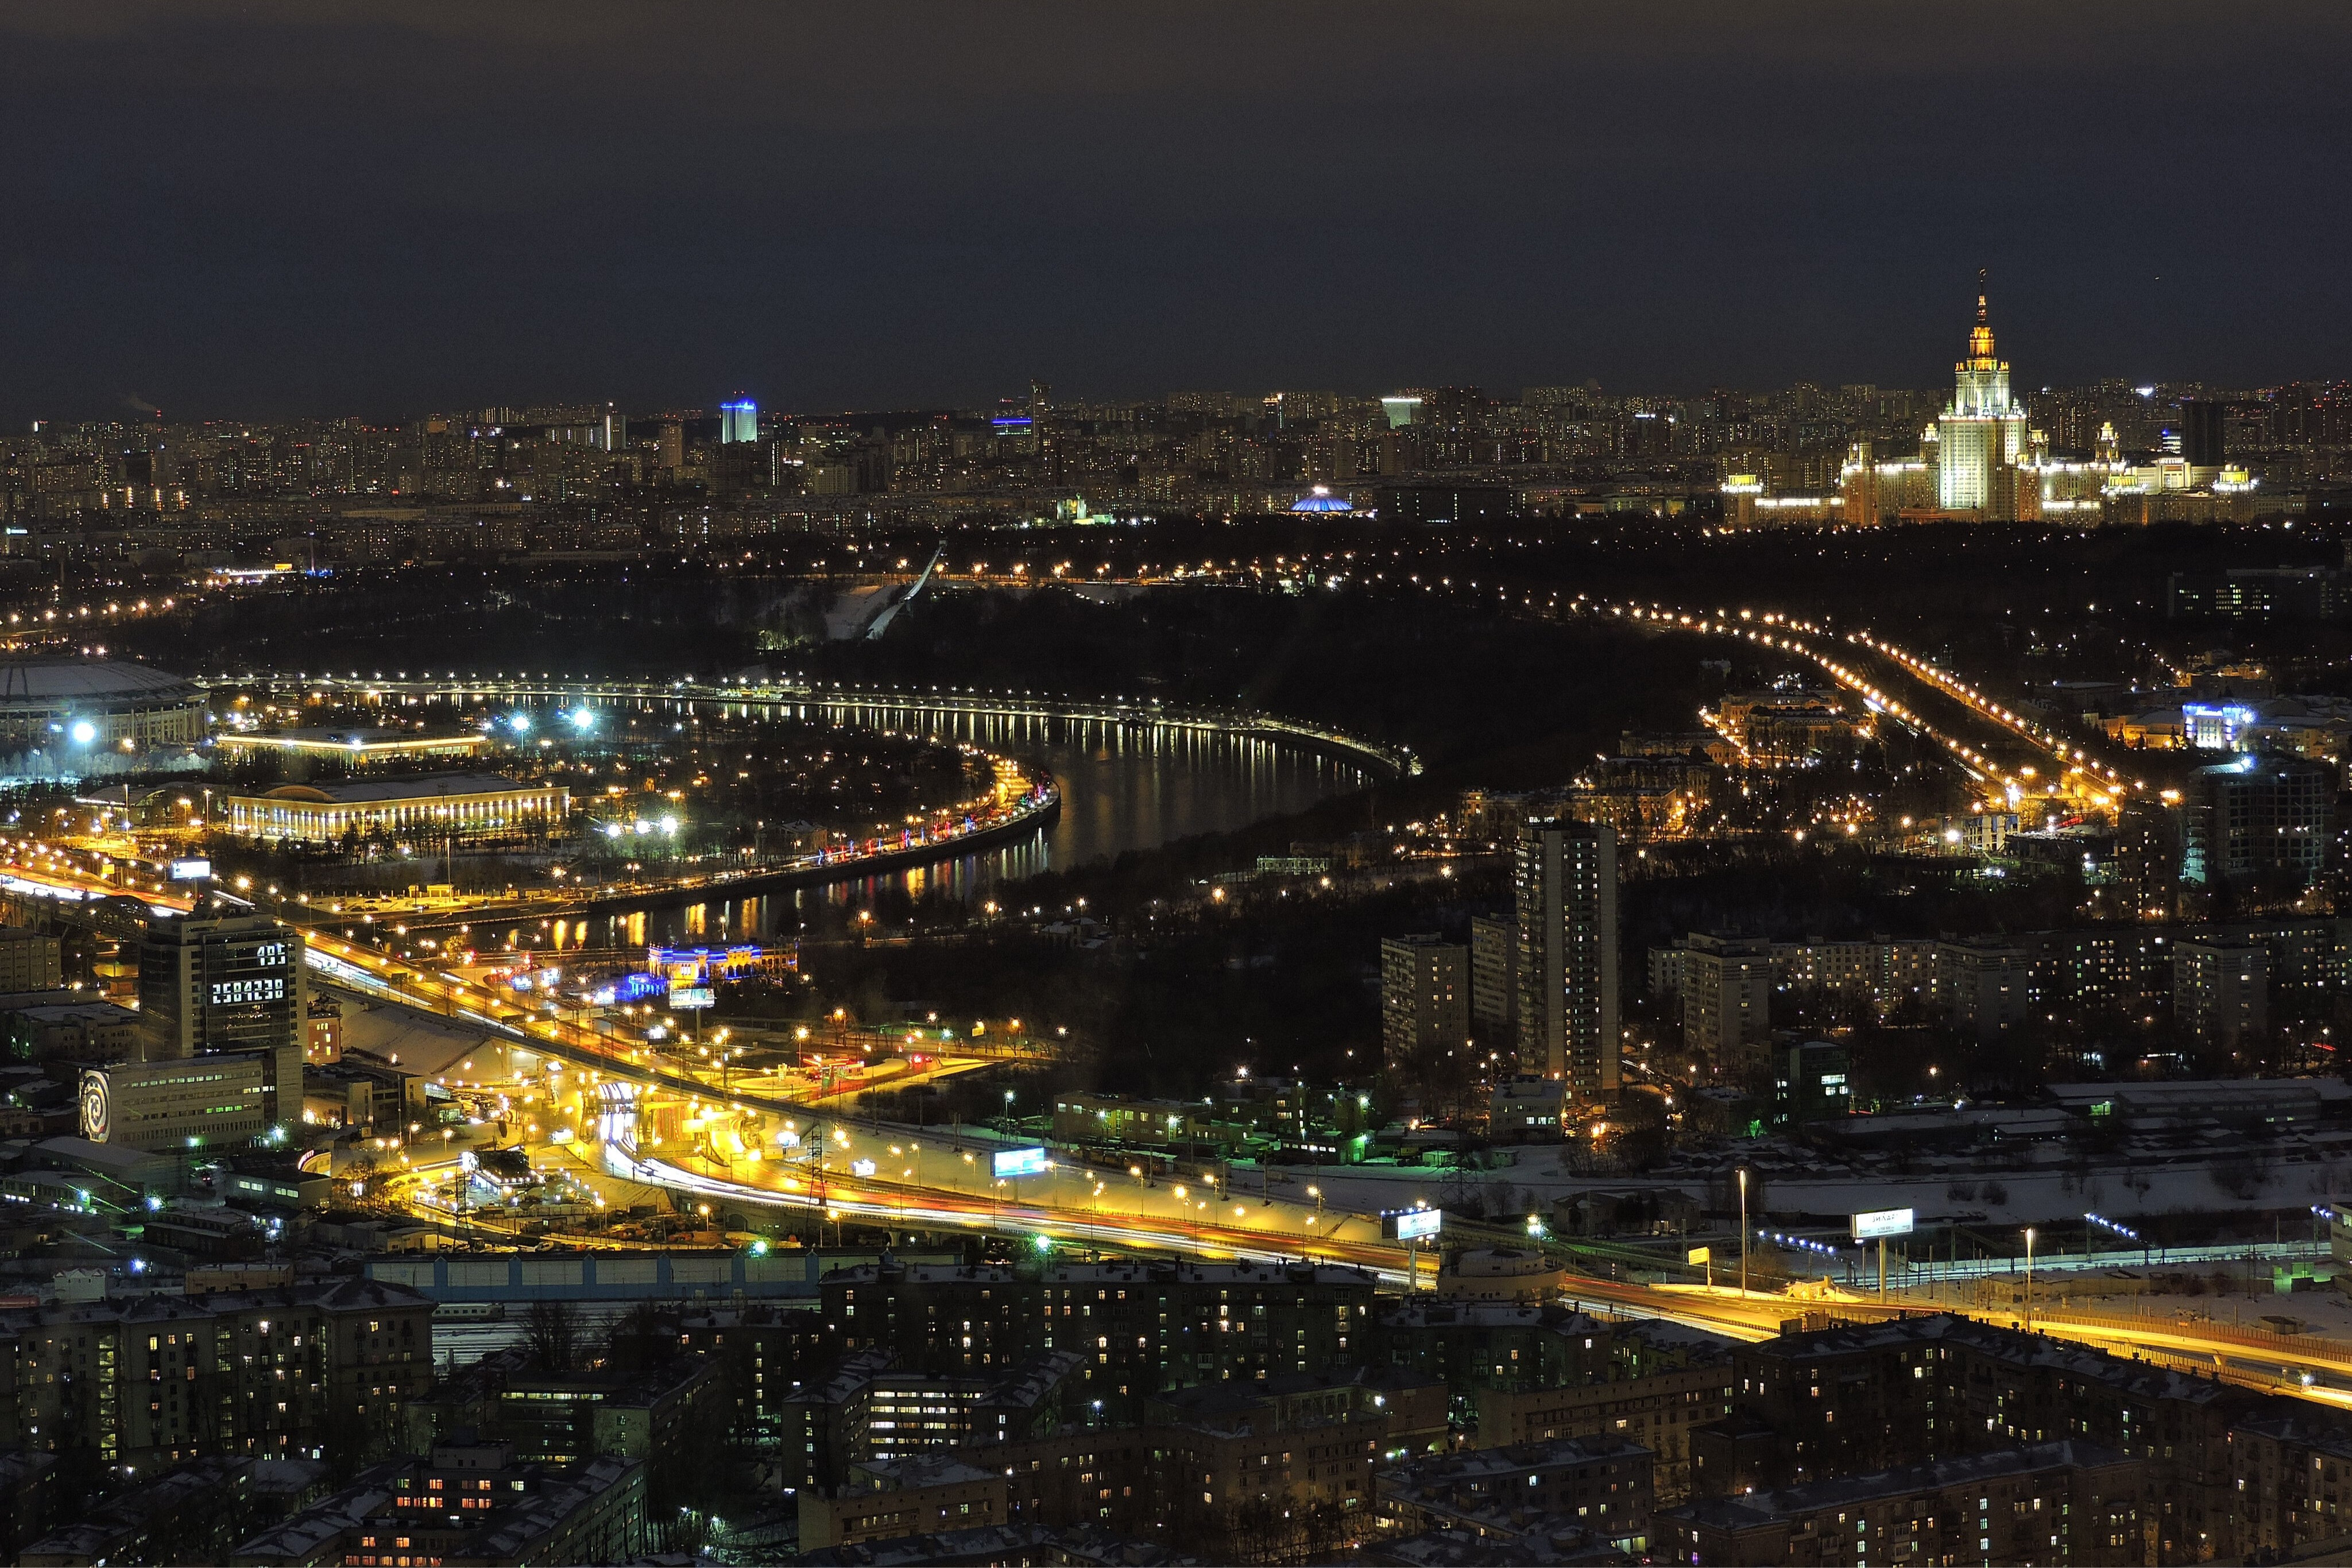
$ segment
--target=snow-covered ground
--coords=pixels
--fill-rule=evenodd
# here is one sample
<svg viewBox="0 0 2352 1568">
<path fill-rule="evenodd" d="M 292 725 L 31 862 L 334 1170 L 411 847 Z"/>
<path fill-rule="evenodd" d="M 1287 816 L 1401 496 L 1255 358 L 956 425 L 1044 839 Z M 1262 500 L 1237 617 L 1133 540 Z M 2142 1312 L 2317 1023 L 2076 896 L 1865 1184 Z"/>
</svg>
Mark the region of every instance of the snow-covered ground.
<svg viewBox="0 0 2352 1568">
<path fill-rule="evenodd" d="M 2081 1224 L 2084 1214 L 2095 1213 L 2130 1224 L 2137 1217 L 2175 1213 L 2300 1211 L 2352 1196 L 2352 1165 L 2285 1152 L 2266 1161 L 2252 1161 L 2242 1152 L 2173 1155 L 2162 1165 L 2140 1155 L 2082 1172 L 2053 1164 L 2013 1167 L 1955 1156 L 1921 1160 L 1912 1173 L 1801 1166 L 1787 1150 L 1759 1146 L 1750 1195 L 1750 1219 L 1792 1224 L 1837 1221 L 1859 1211 L 1910 1207 L 1923 1225 L 1953 1219 L 1988 1227 Z M 1458 1172 L 1407 1166 L 1272 1167 L 1266 1175 L 1276 1197 L 1318 1186 L 1328 1207 L 1372 1212 L 1480 1194 L 1488 1212 L 1545 1212 L 1562 1200 L 1588 1194 L 1677 1194 L 1704 1209 L 1727 1207 L 1731 1166 L 1606 1176 L 1571 1176 L 1559 1168 L 1560 1144 L 1508 1149 L 1511 1163 L 1488 1170 Z M 1238 1188 L 1256 1186 L 1255 1173 L 1235 1176 Z"/>
<path fill-rule="evenodd" d="M 2250 1268 L 2241 1261 L 2218 1259 L 2202 1263 L 2175 1263 L 2036 1275 L 2033 1296 L 2038 1311 L 2128 1317 L 2352 1341 L 2352 1294 L 2327 1283 L 2282 1293 L 2275 1290 L 2273 1269 L 2265 1261 Z M 1948 1281 L 1927 1288 L 1896 1291 L 1895 1298 L 1906 1304 L 1980 1307 L 2014 1303 L 2021 1300 L 2022 1276 L 2006 1275 L 1971 1281 Z"/>
<path fill-rule="evenodd" d="M 500 1043 L 486 1028 L 461 1020 L 439 1019 L 415 1009 L 345 995 L 340 998 L 343 1004 L 342 1037 L 345 1046 L 384 1057 L 408 1071 L 431 1078 L 440 1077 L 486 1046 L 495 1054 Z M 497 1067 L 473 1076 L 487 1077 L 505 1067 L 504 1059 L 497 1059 Z"/>
</svg>

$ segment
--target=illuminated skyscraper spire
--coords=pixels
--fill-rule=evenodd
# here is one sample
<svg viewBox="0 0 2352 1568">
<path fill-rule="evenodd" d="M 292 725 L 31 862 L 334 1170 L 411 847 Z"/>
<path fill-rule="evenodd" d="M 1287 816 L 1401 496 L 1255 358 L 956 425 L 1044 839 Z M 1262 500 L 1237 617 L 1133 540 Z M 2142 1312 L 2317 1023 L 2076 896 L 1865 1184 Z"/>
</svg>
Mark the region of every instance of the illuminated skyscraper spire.
<svg viewBox="0 0 2352 1568">
<path fill-rule="evenodd" d="M 1977 305 L 1976 323 L 1969 339 L 1969 359 L 1974 360 L 1991 360 L 1995 355 L 1994 340 L 1989 322 L 1989 296 L 1988 291 L 1989 269 L 1979 268 L 1979 291 Z"/>
</svg>

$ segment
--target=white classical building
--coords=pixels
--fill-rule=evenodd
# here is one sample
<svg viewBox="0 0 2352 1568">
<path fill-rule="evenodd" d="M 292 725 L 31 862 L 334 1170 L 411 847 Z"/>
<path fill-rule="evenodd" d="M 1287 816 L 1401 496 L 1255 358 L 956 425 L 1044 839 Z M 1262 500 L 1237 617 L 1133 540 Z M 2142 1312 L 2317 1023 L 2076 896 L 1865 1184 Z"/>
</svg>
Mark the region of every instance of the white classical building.
<svg viewBox="0 0 2352 1568">
<path fill-rule="evenodd" d="M 1980 291 L 1967 357 L 1957 363 L 1954 398 L 1934 430 L 1938 506 L 1946 511 L 1972 511 L 2007 520 L 2015 518 L 2014 472 L 2027 455 L 2026 410 L 2011 394 L 2009 364 L 1997 357 L 1987 294 Z"/>
</svg>

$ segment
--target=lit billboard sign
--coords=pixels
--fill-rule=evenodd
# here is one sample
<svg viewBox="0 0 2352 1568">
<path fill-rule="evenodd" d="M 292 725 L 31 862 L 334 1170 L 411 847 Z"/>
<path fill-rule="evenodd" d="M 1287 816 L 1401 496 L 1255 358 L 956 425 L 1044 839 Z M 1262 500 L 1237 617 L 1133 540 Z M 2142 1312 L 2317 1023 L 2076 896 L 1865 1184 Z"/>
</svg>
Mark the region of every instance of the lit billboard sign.
<svg viewBox="0 0 2352 1568">
<path fill-rule="evenodd" d="M 1912 1234 L 1914 1229 L 1915 1210 L 1906 1208 L 1856 1213 L 1852 1218 L 1853 1239 L 1860 1240 L 1892 1238 Z"/>
<path fill-rule="evenodd" d="M 86 1069 L 81 1075 L 79 1090 L 79 1119 L 80 1135 L 89 1142 L 101 1144 L 109 1141 L 110 1129 L 110 1079 L 104 1070 Z"/>
<path fill-rule="evenodd" d="M 668 1006 L 674 1009 L 686 1010 L 699 1010 L 712 1008 L 715 1004 L 714 990 L 709 987 L 674 987 L 669 992 Z"/>
<path fill-rule="evenodd" d="M 1033 1147 L 994 1153 L 992 1157 L 992 1175 L 999 1179 L 1045 1174 L 1048 1168 L 1047 1152 L 1044 1149 Z"/>
<path fill-rule="evenodd" d="M 194 881 L 209 879 L 212 875 L 212 866 L 208 859 L 182 859 L 171 862 L 169 865 L 169 877 L 175 881 Z"/>
<path fill-rule="evenodd" d="M 1383 1234 L 1392 1239 L 1410 1241 L 1431 1239 L 1440 1235 L 1444 1211 L 1434 1208 L 1421 1208 L 1383 1215 Z"/>
</svg>

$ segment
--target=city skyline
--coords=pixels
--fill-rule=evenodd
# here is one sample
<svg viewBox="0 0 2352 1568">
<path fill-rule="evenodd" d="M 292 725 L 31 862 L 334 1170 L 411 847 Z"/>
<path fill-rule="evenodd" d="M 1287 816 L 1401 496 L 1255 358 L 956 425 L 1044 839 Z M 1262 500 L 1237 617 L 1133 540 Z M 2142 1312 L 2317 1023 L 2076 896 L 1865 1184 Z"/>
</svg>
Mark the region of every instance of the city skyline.
<svg viewBox="0 0 2352 1568">
<path fill-rule="evenodd" d="M 457 0 L 0 0 L 0 127 L 15 157 L 0 244 L 0 1564 L 2179 1564 L 2345 1560 L 2352 1389 L 2351 321 L 2340 270 L 2352 13 L 2308 0 L 1919 7 L 1583 0 L 1022 0 L 843 10 L 783 0 L 484 7 Z"/>
<path fill-rule="evenodd" d="M 1596 377 L 1557 376 L 1538 381 L 1443 382 L 1407 375 L 1341 387 L 1295 377 L 1269 382 L 1174 386 L 1112 394 L 1031 378 L 1007 374 L 997 395 L 853 405 L 823 400 L 782 405 L 761 394 L 756 379 L 703 397 L 634 402 L 581 390 L 528 400 L 486 392 L 434 405 L 366 412 L 319 410 L 265 416 L 235 411 L 174 411 L 127 394 L 114 410 L 75 417 L 36 415 L 26 433 L 52 435 L 60 429 L 156 426 L 378 425 L 432 416 L 456 417 L 485 427 L 544 423 L 615 413 L 625 419 L 709 418 L 731 440 L 756 440 L 761 420 L 821 421 L 857 415 L 986 416 L 1017 403 L 1071 409 L 1172 406 L 1197 396 L 1265 397 L 1270 408 L 1282 396 L 1335 397 L 1363 407 L 1437 388 L 1474 393 L 1497 408 L 1561 394 L 1589 394 L 1596 402 L 1634 404 L 1692 402 L 1720 394 L 1768 398 L 1805 392 L 1832 396 L 1855 392 L 1936 394 L 1949 375 L 1927 351 L 1907 378 L 1859 382 L 1799 375 L 1764 384 L 1676 382 L 1669 374 L 1611 386 Z M 2021 380 L 2012 404 L 2030 413 L 2030 400 L 2087 391 L 2123 388 L 2161 402 L 2196 395 L 2258 396 L 2295 388 L 2326 392 L 2345 383 L 2340 375 L 2300 375 L 2245 383 L 2158 372 L 2144 378 L 2110 371 L 2070 381 Z M 1976 276 L 1977 333 L 1986 330 L 1988 268 Z M 2010 367 L 2005 358 L 1998 364 L 2000 396 L 2011 398 Z M 1979 342 L 1973 337 L 1958 368 L 1965 382 Z M 1957 402 L 1971 396 L 1964 384 Z"/>
<path fill-rule="evenodd" d="M 317 413 L 265 419 L 229 413 L 181 417 L 136 399 L 117 417 L 33 420 L 30 434 L 46 436 L 74 429 L 337 424 L 364 426 L 419 418 L 454 417 L 483 429 L 602 422 L 602 442 L 615 444 L 627 434 L 627 421 L 709 420 L 722 443 L 760 441 L 763 426 L 778 422 L 815 422 L 866 415 L 986 418 L 1016 407 L 1027 416 L 1052 411 L 1182 406 L 1201 397 L 1263 398 L 1267 411 L 1291 423 L 1322 416 L 1321 402 L 1335 399 L 1364 413 L 1378 405 L 1391 421 L 1410 421 L 1400 404 L 1417 404 L 1433 390 L 1481 399 L 1490 407 L 1544 406 L 1580 398 L 1598 406 L 1675 405 L 1722 396 L 1771 398 L 1807 393 L 1832 398 L 1883 393 L 1915 395 L 1932 392 L 1936 382 L 1826 382 L 1801 377 L 1769 386 L 1604 386 L 1596 379 L 1493 386 L 1474 382 L 1439 388 L 1401 378 L 1380 383 L 1387 392 L 1286 382 L 1265 386 L 1180 387 L 1125 396 L 1056 396 L 1052 382 L 1031 379 L 1026 396 L 856 407 L 820 403 L 777 407 L 739 387 L 723 396 L 651 408 L 579 395 L 530 402 L 492 399 L 374 415 Z M 2333 394 L 2342 380 L 2299 378 L 2260 385 L 2231 385 L 2165 376 L 2145 382 L 2113 374 L 2065 384 L 2045 382 L 2012 396 L 2009 362 L 1993 358 L 1985 270 L 1979 269 L 1976 320 L 1965 355 L 1955 367 L 1959 384 L 1940 417 L 1996 415 L 2010 429 L 2002 455 L 2017 457 L 2028 398 L 2124 389 L 2158 406 L 2194 397 L 2258 398 L 2291 391 Z M 1307 399 L 1304 416 L 1280 405 L 1285 399 Z"/>
<path fill-rule="evenodd" d="M 2325 507 L 2351 403 L 2344 382 L 2295 382 L 2252 390 L 2107 380 L 2017 397 L 1994 330 L 1989 269 L 1979 269 L 1974 319 L 1949 391 L 1801 382 L 1764 393 L 1717 387 L 1701 396 L 1610 392 L 1595 382 L 1487 392 L 1477 386 L 1405 386 L 1377 397 L 1323 390 L 1174 392 L 1132 401 L 1059 400 L 1046 380 L 983 407 L 810 413 L 766 407 L 740 388 L 719 403 L 645 413 L 612 402 L 478 406 L 389 420 L 200 421 L 37 421 L 27 436 L 0 439 L 0 508 L 31 522 L 60 523 L 89 510 L 151 515 L 158 544 L 186 545 L 191 507 L 234 494 L 448 502 L 655 505 L 688 501 L 750 508 L 762 530 L 891 494 L 900 521 L 970 519 L 975 503 L 1011 518 L 1075 522 L 1162 514 L 1382 514 L 1405 522 L 1475 520 L 1592 504 L 1597 487 L 1633 483 L 1635 510 L 1718 517 L 1729 529 L 1813 523 L 2249 520 L 2271 507 Z M 317 565 L 318 540 L 289 533 L 276 551 Z M 26 548 L 41 554 L 65 547 L 49 538 Z"/>
</svg>

